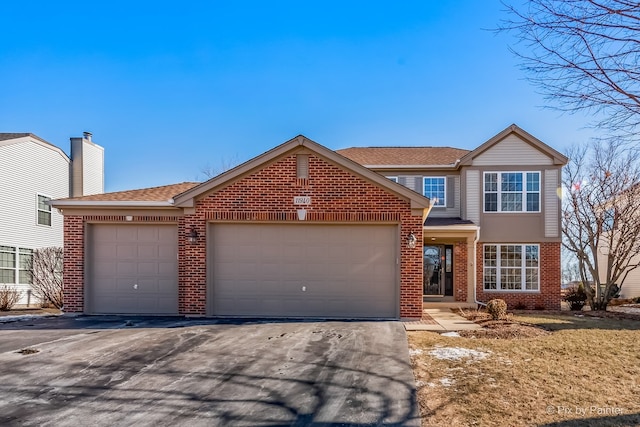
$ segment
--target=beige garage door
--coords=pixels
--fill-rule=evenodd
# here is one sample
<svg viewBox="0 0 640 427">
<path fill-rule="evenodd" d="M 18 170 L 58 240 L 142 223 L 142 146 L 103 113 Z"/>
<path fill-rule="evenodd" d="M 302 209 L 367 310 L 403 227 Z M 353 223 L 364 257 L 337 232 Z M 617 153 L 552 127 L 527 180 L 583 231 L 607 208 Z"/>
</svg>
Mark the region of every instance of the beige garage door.
<svg viewBox="0 0 640 427">
<path fill-rule="evenodd" d="M 394 318 L 398 316 L 397 227 L 386 225 L 317 225 L 211 224 L 210 228 L 209 251 L 209 312 L 215 315 L 234 316 L 365 318 Z"/>
<path fill-rule="evenodd" d="M 87 244 L 87 267 L 88 279 L 86 288 L 87 298 L 87 312 L 97 314 L 117 313 L 128 314 L 178 314 L 177 233 L 177 225 L 148 225 L 96 224 L 89 227 L 89 238 Z"/>
</svg>

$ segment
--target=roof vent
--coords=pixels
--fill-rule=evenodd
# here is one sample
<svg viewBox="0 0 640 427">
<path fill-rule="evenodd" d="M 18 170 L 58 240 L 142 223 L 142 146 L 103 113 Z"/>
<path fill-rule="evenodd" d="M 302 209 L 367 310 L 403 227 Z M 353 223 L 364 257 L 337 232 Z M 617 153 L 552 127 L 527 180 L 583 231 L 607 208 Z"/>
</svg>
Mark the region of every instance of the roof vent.
<svg viewBox="0 0 640 427">
<path fill-rule="evenodd" d="M 83 138 L 89 141 L 92 141 L 92 133 L 87 131 L 86 131 L 84 132 L 83 133 Z"/>
</svg>

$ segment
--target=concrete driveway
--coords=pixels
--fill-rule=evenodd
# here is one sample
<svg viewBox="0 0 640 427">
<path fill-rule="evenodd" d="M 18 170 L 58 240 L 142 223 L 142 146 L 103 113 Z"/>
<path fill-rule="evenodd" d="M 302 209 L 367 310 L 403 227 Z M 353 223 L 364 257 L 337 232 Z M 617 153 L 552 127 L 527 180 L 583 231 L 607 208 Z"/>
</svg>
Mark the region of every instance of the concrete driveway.
<svg viewBox="0 0 640 427">
<path fill-rule="evenodd" d="M 229 322 L 168 318 L 80 317 L 30 320 L 0 325 L 0 425 L 76 426 L 83 425 L 215 426 L 220 425 L 258 426 L 294 425 L 333 426 L 420 426 L 404 327 L 398 322 Z"/>
</svg>

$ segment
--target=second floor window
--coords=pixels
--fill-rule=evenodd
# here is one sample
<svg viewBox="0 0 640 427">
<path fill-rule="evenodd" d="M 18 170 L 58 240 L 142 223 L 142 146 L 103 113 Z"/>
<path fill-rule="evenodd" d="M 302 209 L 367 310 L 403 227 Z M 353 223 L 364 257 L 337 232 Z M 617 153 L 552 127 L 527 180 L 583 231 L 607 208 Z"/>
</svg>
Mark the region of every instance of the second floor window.
<svg viewBox="0 0 640 427">
<path fill-rule="evenodd" d="M 442 207 L 446 206 L 446 177 L 424 177 L 423 194 L 424 196 L 429 198 L 434 206 L 438 207 Z"/>
<path fill-rule="evenodd" d="M 540 172 L 484 172 L 484 212 L 540 212 Z"/>
<path fill-rule="evenodd" d="M 40 225 L 51 226 L 51 206 L 46 203 L 52 199 L 42 195 L 37 195 L 37 224 Z"/>
</svg>

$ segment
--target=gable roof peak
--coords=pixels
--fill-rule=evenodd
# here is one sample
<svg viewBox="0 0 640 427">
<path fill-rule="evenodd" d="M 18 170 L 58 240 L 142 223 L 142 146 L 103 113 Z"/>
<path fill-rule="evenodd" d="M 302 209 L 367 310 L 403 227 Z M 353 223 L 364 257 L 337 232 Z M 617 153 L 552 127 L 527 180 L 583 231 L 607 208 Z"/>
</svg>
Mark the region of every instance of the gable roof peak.
<svg viewBox="0 0 640 427">
<path fill-rule="evenodd" d="M 461 158 L 461 165 L 470 165 L 474 158 L 478 156 L 504 139 L 511 134 L 515 134 L 521 139 L 553 159 L 553 163 L 556 165 L 564 165 L 568 162 L 568 158 L 564 155 L 524 130 L 514 123 L 509 126 Z"/>
</svg>

